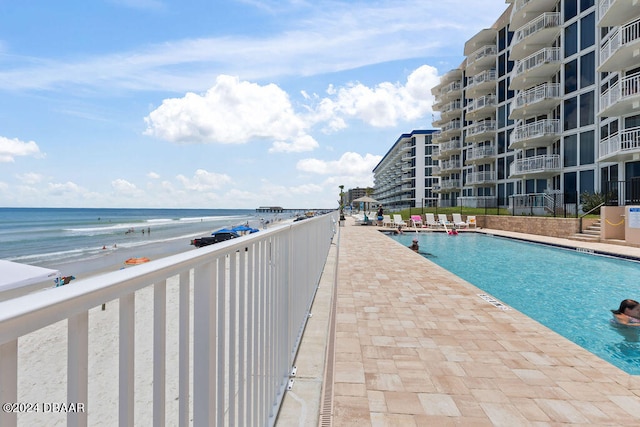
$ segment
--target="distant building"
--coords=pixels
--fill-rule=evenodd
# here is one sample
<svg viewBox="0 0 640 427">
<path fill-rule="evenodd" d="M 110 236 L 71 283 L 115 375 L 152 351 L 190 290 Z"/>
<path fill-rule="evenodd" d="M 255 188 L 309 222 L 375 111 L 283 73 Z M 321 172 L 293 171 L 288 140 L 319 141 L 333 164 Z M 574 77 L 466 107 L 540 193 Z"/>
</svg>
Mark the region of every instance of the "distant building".
<svg viewBox="0 0 640 427">
<path fill-rule="evenodd" d="M 348 205 L 350 205 L 355 208 L 359 208 L 357 201 L 355 204 L 353 201 L 361 197 L 366 196 L 368 191 L 371 195 L 373 192 L 373 188 L 362 188 L 356 187 L 358 188 L 349 189 L 348 191 L 346 203 Z"/>
<path fill-rule="evenodd" d="M 380 202 L 387 210 L 395 211 L 412 207 L 428 206 L 434 204 L 438 197 L 436 191 L 439 187 L 439 181 L 435 174 L 438 168 L 432 157 L 434 146 L 431 138 L 436 130 L 414 130 L 410 133 L 402 134 L 373 170 L 374 176 L 374 190 L 372 197 Z"/>
</svg>

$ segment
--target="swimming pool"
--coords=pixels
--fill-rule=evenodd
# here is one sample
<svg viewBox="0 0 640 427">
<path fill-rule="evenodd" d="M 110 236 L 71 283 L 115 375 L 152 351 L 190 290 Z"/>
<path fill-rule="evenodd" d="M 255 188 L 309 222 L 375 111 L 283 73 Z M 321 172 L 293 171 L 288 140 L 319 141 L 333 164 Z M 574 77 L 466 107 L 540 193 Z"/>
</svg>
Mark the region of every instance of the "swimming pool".
<svg viewBox="0 0 640 427">
<path fill-rule="evenodd" d="M 640 263 L 623 259 L 601 256 L 478 233 L 461 233 L 456 236 L 450 236 L 445 233 L 430 232 L 417 234 L 422 255 L 511 307 L 525 314 L 605 360 L 632 375 L 640 375 L 640 329 L 617 328 L 610 325 L 611 309 L 616 309 L 624 298 L 640 299 Z M 408 247 L 416 234 L 408 233 L 391 237 Z"/>
</svg>

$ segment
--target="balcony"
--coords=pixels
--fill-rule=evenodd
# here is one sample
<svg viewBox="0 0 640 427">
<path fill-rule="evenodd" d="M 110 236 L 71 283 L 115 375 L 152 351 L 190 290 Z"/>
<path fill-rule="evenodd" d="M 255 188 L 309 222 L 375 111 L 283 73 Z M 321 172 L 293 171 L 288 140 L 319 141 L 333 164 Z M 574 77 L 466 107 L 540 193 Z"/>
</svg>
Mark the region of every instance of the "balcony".
<svg viewBox="0 0 640 427">
<path fill-rule="evenodd" d="M 453 69 L 443 75 L 440 79 L 439 84 L 432 88 L 431 91 L 432 95 L 437 96 L 441 93 L 442 88 L 452 83 L 457 81 L 461 81 L 462 75 L 462 69 Z"/>
<path fill-rule="evenodd" d="M 512 104 L 512 110 L 508 119 L 514 120 L 537 116 L 548 112 L 554 109 L 561 101 L 561 88 L 559 83 L 545 83 L 533 88 L 518 92 Z"/>
<path fill-rule="evenodd" d="M 541 49 L 528 57 L 521 60 L 516 61 L 511 78 L 510 88 L 516 90 L 522 90 L 550 80 L 550 78 L 560 70 L 562 57 L 562 53 L 560 48 L 556 47 L 550 48 Z"/>
<path fill-rule="evenodd" d="M 640 0 L 600 0 L 598 6 L 600 19 L 597 26 L 604 27 L 608 27 L 619 26 L 639 17 L 640 17 Z"/>
<path fill-rule="evenodd" d="M 456 99 L 461 97 L 461 92 L 462 86 L 460 81 L 455 81 L 443 87 L 440 91 L 439 99 L 443 102 L 445 102 Z"/>
<path fill-rule="evenodd" d="M 529 54 L 538 50 L 542 47 L 551 45 L 561 32 L 561 28 L 562 20 L 559 12 L 547 12 L 542 14 L 532 21 L 517 29 L 514 34 L 511 44 L 510 57 L 511 61 L 525 58 Z"/>
<path fill-rule="evenodd" d="M 551 155 L 541 155 L 519 159 L 517 159 L 510 165 L 510 174 L 509 178 L 533 178 L 542 179 L 551 177 L 559 174 L 561 170 L 560 159 L 560 155 L 555 154 Z"/>
<path fill-rule="evenodd" d="M 463 53 L 465 56 L 469 56 L 483 46 L 496 44 L 497 37 L 498 33 L 497 29 L 493 28 L 485 28 L 470 38 L 465 44 Z"/>
<path fill-rule="evenodd" d="M 625 129 L 600 141 L 599 146 L 599 162 L 617 162 L 640 159 L 640 126 L 635 128 Z"/>
<path fill-rule="evenodd" d="M 446 142 L 441 143 L 439 147 L 441 155 L 445 156 L 449 156 L 461 153 L 462 145 L 460 139 L 453 139 Z"/>
<path fill-rule="evenodd" d="M 440 176 L 442 173 L 441 168 L 438 166 L 432 166 L 431 168 L 431 172 L 433 176 Z"/>
<path fill-rule="evenodd" d="M 439 142 L 441 137 L 449 138 L 453 136 L 459 136 L 461 132 L 461 120 L 454 120 L 444 125 L 441 129 L 441 133 L 439 137 Z"/>
<path fill-rule="evenodd" d="M 490 93 L 496 93 L 496 83 L 498 80 L 498 74 L 494 68 L 490 70 L 486 70 L 471 77 L 469 79 L 466 86 L 467 98 L 475 98 L 481 95 L 486 95 Z"/>
<path fill-rule="evenodd" d="M 640 109 L 640 72 L 624 77 L 611 86 L 600 98 L 600 108 L 599 115 L 602 117 L 614 117 L 636 112 Z"/>
<path fill-rule="evenodd" d="M 552 12 L 559 0 L 514 0 L 510 20 L 510 25 L 514 28 L 520 28 L 526 23 L 532 20 L 544 12 Z"/>
<path fill-rule="evenodd" d="M 472 164 L 483 163 L 492 158 L 496 155 L 496 147 L 492 145 L 488 145 L 474 148 L 467 150 L 467 155 L 466 159 L 465 164 L 469 165 Z"/>
<path fill-rule="evenodd" d="M 445 119 L 449 119 L 454 118 L 461 115 L 462 111 L 462 103 L 460 99 L 457 99 L 443 106 L 440 110 L 441 118 Z"/>
<path fill-rule="evenodd" d="M 485 117 L 490 116 L 495 117 L 496 99 L 495 95 L 488 95 L 475 99 L 467 105 L 467 111 L 466 118 L 469 120 L 474 120 Z"/>
<path fill-rule="evenodd" d="M 462 164 L 460 159 L 452 159 L 450 160 L 444 161 L 440 161 L 440 165 L 441 173 L 445 174 L 449 174 L 453 172 L 461 170 Z"/>
<path fill-rule="evenodd" d="M 494 120 L 487 120 L 481 122 L 475 123 L 467 128 L 466 137 L 466 141 L 471 142 L 480 142 L 488 140 L 493 140 L 495 136 L 497 127 L 497 122 Z"/>
<path fill-rule="evenodd" d="M 545 147 L 550 145 L 556 140 L 560 138 L 561 131 L 560 120 L 556 119 L 546 119 L 527 124 L 516 126 L 511 135 L 511 139 L 509 149 L 521 149 L 541 147 Z"/>
<path fill-rule="evenodd" d="M 481 172 L 475 172 L 467 174 L 465 185 L 478 186 L 495 185 L 496 177 L 496 171 L 483 171 Z"/>
<path fill-rule="evenodd" d="M 454 179 L 450 180 L 441 180 L 440 187 L 440 192 L 445 193 L 455 192 L 457 190 L 461 189 L 461 183 L 459 179 Z"/>
<path fill-rule="evenodd" d="M 597 71 L 604 72 L 608 72 L 622 70 L 635 67 L 640 61 L 640 18 L 638 20 L 617 28 L 611 33 L 609 39 L 600 49 L 600 65 Z"/>
<path fill-rule="evenodd" d="M 486 45 L 477 50 L 467 57 L 467 62 L 466 69 L 468 74 L 474 74 L 480 71 L 495 68 L 497 55 L 497 46 L 495 45 Z"/>
</svg>

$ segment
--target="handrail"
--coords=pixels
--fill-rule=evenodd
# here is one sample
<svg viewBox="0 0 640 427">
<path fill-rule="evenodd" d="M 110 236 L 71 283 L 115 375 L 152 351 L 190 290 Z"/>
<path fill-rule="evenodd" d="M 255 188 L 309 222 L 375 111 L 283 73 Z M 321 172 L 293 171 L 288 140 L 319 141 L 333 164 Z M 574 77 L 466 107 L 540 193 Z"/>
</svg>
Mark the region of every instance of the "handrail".
<svg viewBox="0 0 640 427">
<path fill-rule="evenodd" d="M 598 209 L 604 205 L 606 204 L 603 201 L 602 203 L 580 216 L 580 218 L 582 218 L 589 214 L 597 209 Z"/>
</svg>

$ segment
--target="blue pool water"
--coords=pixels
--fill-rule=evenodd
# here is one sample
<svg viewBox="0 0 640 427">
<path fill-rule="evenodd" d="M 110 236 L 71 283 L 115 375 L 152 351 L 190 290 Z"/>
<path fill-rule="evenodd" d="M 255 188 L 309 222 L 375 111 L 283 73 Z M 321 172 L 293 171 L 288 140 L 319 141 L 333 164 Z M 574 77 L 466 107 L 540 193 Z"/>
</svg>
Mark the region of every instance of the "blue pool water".
<svg viewBox="0 0 640 427">
<path fill-rule="evenodd" d="M 640 329 L 617 328 L 610 325 L 611 309 L 617 309 L 621 300 L 628 298 L 640 300 L 640 263 L 623 259 L 601 256 L 476 233 L 461 233 L 457 236 L 450 236 L 445 233 L 420 233 L 418 237 L 421 251 L 425 257 L 472 284 L 511 307 L 525 314 L 605 360 L 630 374 L 640 375 Z M 416 235 L 411 233 L 392 237 L 408 247 Z"/>
</svg>

